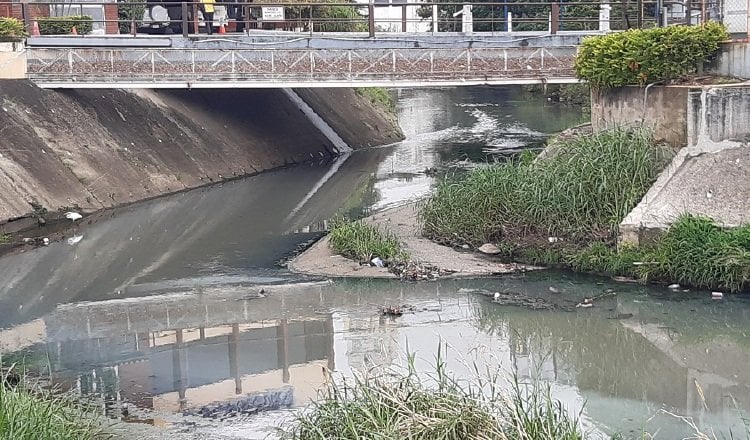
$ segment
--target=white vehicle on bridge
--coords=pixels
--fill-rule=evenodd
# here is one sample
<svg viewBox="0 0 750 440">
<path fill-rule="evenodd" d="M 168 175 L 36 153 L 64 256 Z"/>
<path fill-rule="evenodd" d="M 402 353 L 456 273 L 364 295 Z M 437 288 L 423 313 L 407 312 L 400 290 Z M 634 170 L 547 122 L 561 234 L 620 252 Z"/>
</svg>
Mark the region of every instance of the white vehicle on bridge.
<svg viewBox="0 0 750 440">
<path fill-rule="evenodd" d="M 180 2 L 155 2 L 149 4 L 145 7 L 143 17 L 137 31 L 145 33 L 176 34 L 182 33 L 182 7 Z M 227 11 L 227 7 L 216 3 L 212 26 L 216 28 L 228 22 Z M 206 25 L 201 11 L 196 11 L 199 22 L 198 27 L 204 30 Z M 193 20 L 192 12 L 188 11 L 188 20 L 189 27 Z"/>
</svg>

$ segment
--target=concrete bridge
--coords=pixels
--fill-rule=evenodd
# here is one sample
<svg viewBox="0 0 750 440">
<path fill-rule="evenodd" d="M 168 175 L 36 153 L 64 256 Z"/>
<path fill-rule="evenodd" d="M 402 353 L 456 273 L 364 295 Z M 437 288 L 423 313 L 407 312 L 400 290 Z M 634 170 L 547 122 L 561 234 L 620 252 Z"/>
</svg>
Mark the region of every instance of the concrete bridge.
<svg viewBox="0 0 750 440">
<path fill-rule="evenodd" d="M 214 38 L 156 37 L 32 37 L 27 40 L 25 51 L 28 78 L 45 88 L 268 88 L 291 87 L 444 86 L 490 84 L 576 83 L 573 66 L 577 46 L 584 34 L 545 35 L 538 33 L 492 36 L 451 34 L 429 35 L 385 35 L 372 38 L 365 35 L 339 34 L 311 35 L 283 32 L 268 32 L 262 35 L 218 36 Z"/>
</svg>

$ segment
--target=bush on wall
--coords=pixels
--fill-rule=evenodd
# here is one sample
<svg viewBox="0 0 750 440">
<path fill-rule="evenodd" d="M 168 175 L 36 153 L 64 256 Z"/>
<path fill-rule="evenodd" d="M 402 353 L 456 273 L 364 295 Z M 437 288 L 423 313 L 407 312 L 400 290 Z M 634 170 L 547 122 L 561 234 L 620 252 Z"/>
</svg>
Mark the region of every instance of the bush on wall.
<svg viewBox="0 0 750 440">
<path fill-rule="evenodd" d="M 17 19 L 8 17 L 0 17 L 0 39 L 19 39 L 25 37 L 26 35 L 23 22 Z"/>
<path fill-rule="evenodd" d="M 78 34 L 82 35 L 90 33 L 93 27 L 93 20 L 91 16 L 85 15 L 78 16 L 47 17 L 38 19 L 39 30 L 41 35 L 64 35 L 72 33 L 72 29 L 75 25 Z"/>
<path fill-rule="evenodd" d="M 704 25 L 686 26 L 675 26 L 638 30 L 631 30 L 599 36 L 588 37 L 583 40 L 576 58 L 575 67 L 577 76 L 597 87 L 617 87 L 627 85 L 643 85 L 649 83 L 673 79 L 695 72 L 698 65 L 706 61 L 718 50 L 719 42 L 729 38 L 726 29 L 722 24 L 710 22 Z"/>
</svg>

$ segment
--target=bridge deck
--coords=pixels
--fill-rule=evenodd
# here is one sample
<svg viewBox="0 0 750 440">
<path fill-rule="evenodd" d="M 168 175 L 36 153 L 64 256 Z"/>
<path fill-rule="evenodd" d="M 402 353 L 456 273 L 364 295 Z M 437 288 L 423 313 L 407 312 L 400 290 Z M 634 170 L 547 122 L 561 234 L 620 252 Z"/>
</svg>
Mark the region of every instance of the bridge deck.
<svg viewBox="0 0 750 440">
<path fill-rule="evenodd" d="M 223 38 L 104 38 L 46 37 L 29 39 L 27 47 L 28 77 L 44 88 L 157 88 L 292 87 L 409 86 L 547 83 L 575 82 L 573 63 L 580 35 L 557 36 L 523 35 L 504 36 L 418 35 L 372 39 L 353 36 L 286 35 L 282 37 L 266 36 Z"/>
</svg>

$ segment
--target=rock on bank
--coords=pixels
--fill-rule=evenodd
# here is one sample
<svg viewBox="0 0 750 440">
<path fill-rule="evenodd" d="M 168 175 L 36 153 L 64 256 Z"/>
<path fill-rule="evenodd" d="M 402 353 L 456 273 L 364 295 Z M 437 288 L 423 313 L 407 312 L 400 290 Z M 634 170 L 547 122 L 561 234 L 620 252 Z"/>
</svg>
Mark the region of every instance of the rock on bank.
<svg viewBox="0 0 750 440">
<path fill-rule="evenodd" d="M 287 91 L 278 89 L 240 89 L 139 91 L 113 90 L 76 90 L 56 91 L 39 89 L 29 81 L 0 80 L 0 232 L 9 232 L 31 224 L 32 203 L 52 211 L 75 206 L 85 211 L 97 210 L 278 167 L 337 154 L 341 147 L 330 137 L 331 129 L 351 148 L 389 143 L 401 139 L 402 134 L 389 115 L 349 89 L 309 90 L 300 93 L 308 108 L 303 110 Z M 321 118 L 309 118 L 310 109 Z"/>
</svg>

